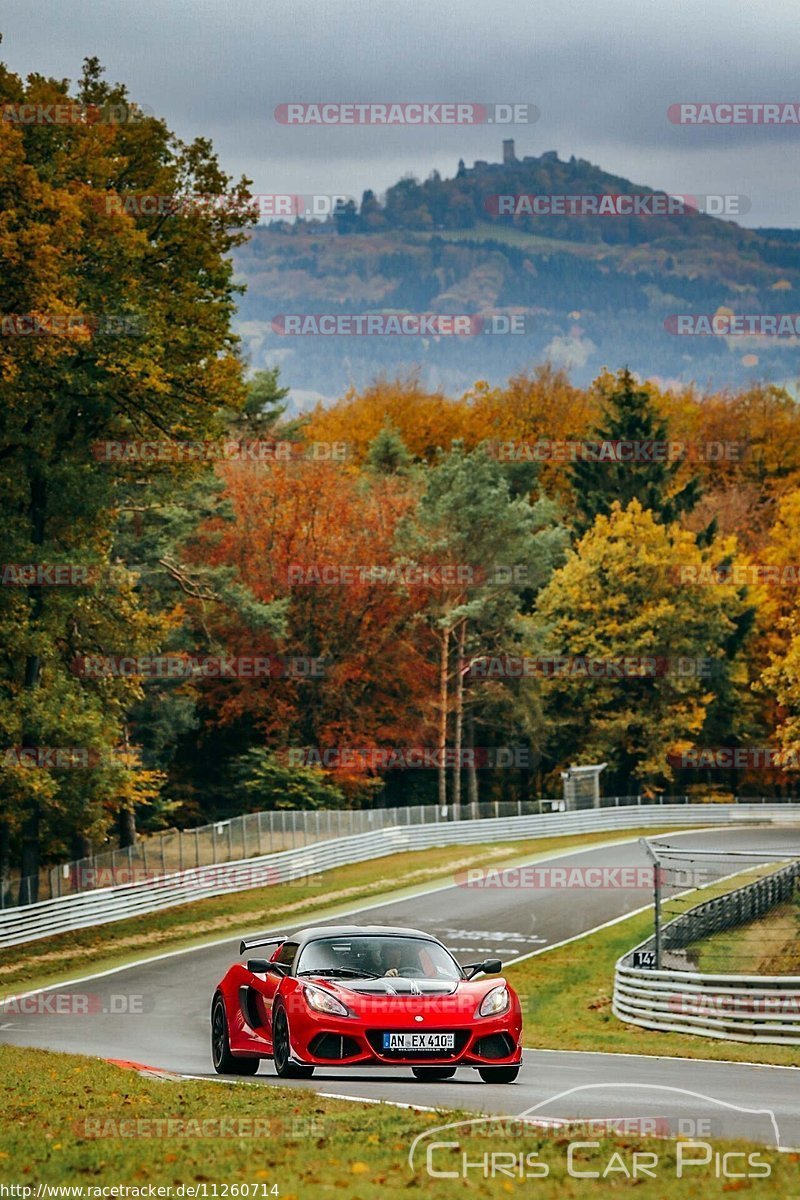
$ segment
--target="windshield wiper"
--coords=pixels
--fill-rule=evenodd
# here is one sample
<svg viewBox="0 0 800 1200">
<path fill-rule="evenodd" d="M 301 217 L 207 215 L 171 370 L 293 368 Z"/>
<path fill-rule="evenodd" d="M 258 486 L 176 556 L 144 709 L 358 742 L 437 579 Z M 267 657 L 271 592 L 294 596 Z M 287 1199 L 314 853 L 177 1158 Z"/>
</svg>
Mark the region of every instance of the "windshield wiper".
<svg viewBox="0 0 800 1200">
<path fill-rule="evenodd" d="M 375 973 L 348 967 L 332 967 L 313 970 L 306 970 L 298 972 L 298 976 L 320 975 L 341 975 L 352 976 L 362 978 L 381 978 L 381 976 Z"/>
</svg>

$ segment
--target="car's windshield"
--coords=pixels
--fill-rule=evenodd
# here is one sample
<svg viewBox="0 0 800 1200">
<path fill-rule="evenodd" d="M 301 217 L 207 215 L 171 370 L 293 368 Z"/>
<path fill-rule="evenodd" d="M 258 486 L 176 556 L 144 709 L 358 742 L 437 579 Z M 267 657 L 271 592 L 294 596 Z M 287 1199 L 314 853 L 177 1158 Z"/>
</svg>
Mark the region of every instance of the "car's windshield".
<svg viewBox="0 0 800 1200">
<path fill-rule="evenodd" d="M 297 974 L 328 974 L 332 976 L 391 977 L 455 980 L 463 977 L 460 969 L 449 953 L 437 942 L 415 937 L 395 935 L 372 935 L 368 936 L 321 938 L 308 943 L 302 950 L 297 963 Z"/>
</svg>

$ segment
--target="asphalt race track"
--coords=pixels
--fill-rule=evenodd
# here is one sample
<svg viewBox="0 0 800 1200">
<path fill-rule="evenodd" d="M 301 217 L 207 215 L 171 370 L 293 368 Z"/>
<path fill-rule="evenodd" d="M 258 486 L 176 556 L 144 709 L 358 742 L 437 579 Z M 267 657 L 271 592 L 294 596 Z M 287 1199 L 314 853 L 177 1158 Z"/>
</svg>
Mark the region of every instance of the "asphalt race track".
<svg viewBox="0 0 800 1200">
<path fill-rule="evenodd" d="M 407 1070 L 317 1070 L 313 1080 L 288 1083 L 329 1094 L 513 1115 L 528 1113 L 534 1118 L 651 1117 L 685 1122 L 683 1132 L 722 1136 L 746 1136 L 773 1146 L 800 1147 L 800 1069 L 622 1055 L 527 1050 L 516 1085 L 483 1085 L 476 1072 L 463 1068 L 450 1082 L 420 1083 Z M 210 1076 L 209 1009 L 214 986 L 237 954 L 240 935 L 262 931 L 235 928 L 228 941 L 135 964 L 79 983 L 46 990 L 45 1012 L 3 1014 L 0 1035 L 8 1043 L 129 1060 L 193 1076 Z M 506 961 L 556 943 L 650 903 L 650 889 L 606 889 L 588 894 L 584 889 L 476 888 L 437 886 L 410 897 L 358 910 L 352 921 L 418 927 L 434 932 L 464 963 L 495 955 Z M 657 840 L 724 849 L 798 850 L 800 828 L 765 826 L 663 835 Z M 646 854 L 636 841 L 557 855 L 558 865 L 646 866 Z M 56 1013 L 59 994 L 79 992 L 89 997 L 87 1013 Z M 270 1062 L 264 1062 L 255 1082 L 268 1085 L 276 1080 Z M 527 1021 L 524 1045 L 536 1046 L 536 1029 Z"/>
</svg>

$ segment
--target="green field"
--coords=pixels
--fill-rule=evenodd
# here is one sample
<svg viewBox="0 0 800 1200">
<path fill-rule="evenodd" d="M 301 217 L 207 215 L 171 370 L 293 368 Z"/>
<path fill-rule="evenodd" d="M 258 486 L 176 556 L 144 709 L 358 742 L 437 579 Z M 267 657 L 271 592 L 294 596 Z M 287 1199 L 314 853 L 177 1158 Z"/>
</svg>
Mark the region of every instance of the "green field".
<svg viewBox="0 0 800 1200">
<path fill-rule="evenodd" d="M 714 1161 L 703 1167 L 684 1167 L 685 1177 L 677 1179 L 676 1156 L 703 1157 L 705 1153 L 674 1140 L 602 1135 L 579 1128 L 571 1135 L 524 1128 L 517 1123 L 484 1122 L 435 1133 L 439 1126 L 467 1119 L 467 1113 L 435 1112 L 317 1098 L 313 1092 L 245 1083 L 231 1084 L 189 1080 L 152 1080 L 94 1059 L 0 1046 L 0 1092 L 5 1119 L 0 1136 L 0 1183 L 36 1186 L 49 1183 L 93 1188 L 130 1186 L 205 1186 L 205 1195 L 306 1200 L 329 1195 L 355 1200 L 378 1197 L 527 1196 L 574 1198 L 587 1196 L 587 1183 L 595 1196 L 635 1195 L 640 1200 L 687 1196 L 722 1197 L 734 1190 L 756 1197 L 789 1197 L 799 1190 L 797 1158 L 741 1143 L 714 1142 L 716 1154 L 729 1150 L 756 1155 L 747 1169 L 770 1175 L 746 1180 L 717 1177 Z M 573 1151 L 573 1172 L 598 1172 L 598 1179 L 577 1178 L 567 1170 L 569 1140 L 597 1142 L 592 1148 Z M 657 1156 L 638 1163 L 650 1166 L 655 1177 L 631 1178 L 635 1152 Z M 432 1142 L 450 1143 L 431 1152 L 431 1168 L 438 1172 L 455 1172 L 454 1177 L 434 1178 L 425 1170 L 425 1148 Z M 426 1136 L 411 1169 L 408 1159 L 410 1145 L 419 1134 Z M 520 1155 L 524 1171 L 540 1173 L 527 1179 L 519 1176 Z M 435 1085 L 431 1085 L 428 1103 L 435 1104 Z M 745 1160 L 737 1158 L 732 1169 L 741 1170 Z"/>
</svg>

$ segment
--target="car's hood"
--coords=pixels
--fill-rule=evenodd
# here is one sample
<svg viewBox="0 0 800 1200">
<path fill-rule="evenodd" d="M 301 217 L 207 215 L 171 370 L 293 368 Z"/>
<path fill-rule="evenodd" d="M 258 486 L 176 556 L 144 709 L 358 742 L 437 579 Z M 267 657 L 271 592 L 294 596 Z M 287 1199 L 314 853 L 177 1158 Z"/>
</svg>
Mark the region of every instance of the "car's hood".
<svg viewBox="0 0 800 1200">
<path fill-rule="evenodd" d="M 351 992 L 372 996 L 442 996 L 454 994 L 458 989 L 459 981 L 420 979 L 413 979 L 401 977 L 383 977 L 379 979 L 366 979 L 344 984 L 337 980 L 337 985 Z"/>
<path fill-rule="evenodd" d="M 495 977 L 472 981 L 462 980 L 456 981 L 389 977 L 346 981 L 322 977 L 307 977 L 306 982 L 313 982 L 335 995 L 350 1008 L 363 1014 L 367 1011 L 377 1013 L 396 1012 L 400 1009 L 416 1012 L 420 1007 L 426 1011 L 472 1016 L 484 995 L 493 988 L 506 981 L 501 978 Z"/>
</svg>

